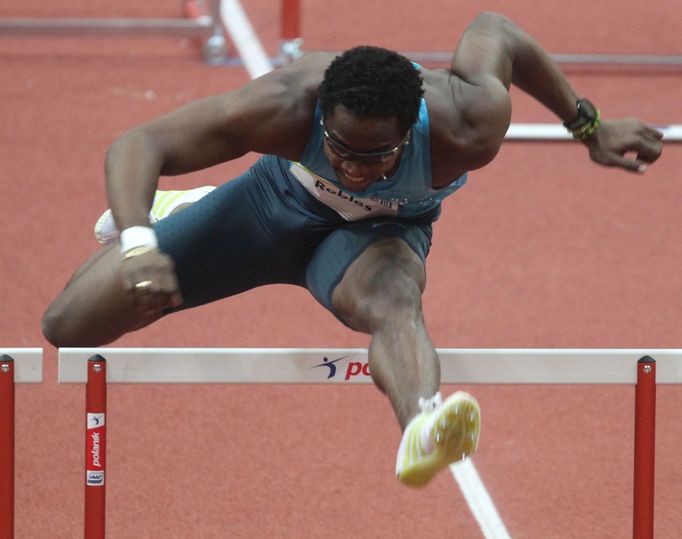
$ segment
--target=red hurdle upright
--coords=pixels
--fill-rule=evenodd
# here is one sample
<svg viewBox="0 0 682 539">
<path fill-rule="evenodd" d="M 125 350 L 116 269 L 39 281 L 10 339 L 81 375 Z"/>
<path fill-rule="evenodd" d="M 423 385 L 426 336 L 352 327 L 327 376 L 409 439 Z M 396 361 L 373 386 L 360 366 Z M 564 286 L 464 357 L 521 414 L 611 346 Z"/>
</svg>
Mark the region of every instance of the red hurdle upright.
<svg viewBox="0 0 682 539">
<path fill-rule="evenodd" d="M 14 362 L 10 356 L 3 354 L 0 358 L 0 539 L 13 539 L 14 535 L 14 471 L 15 449 L 14 427 L 15 407 Z"/>
<path fill-rule="evenodd" d="M 281 5 L 281 38 L 286 41 L 301 38 L 300 17 L 300 0 L 282 0 Z"/>
<path fill-rule="evenodd" d="M 637 382 L 635 392 L 635 437 L 634 460 L 634 491 L 633 514 L 633 539 L 654 539 L 654 483 L 655 461 L 655 424 L 656 402 L 656 364 L 654 359 L 648 356 L 643 356 L 638 362 Z"/>
<path fill-rule="evenodd" d="M 86 388 L 86 428 L 85 459 L 86 476 L 85 489 L 85 539 L 105 539 L 105 467 L 106 445 L 106 361 L 102 356 L 96 355 L 88 360 L 87 365 L 88 374 Z"/>
</svg>

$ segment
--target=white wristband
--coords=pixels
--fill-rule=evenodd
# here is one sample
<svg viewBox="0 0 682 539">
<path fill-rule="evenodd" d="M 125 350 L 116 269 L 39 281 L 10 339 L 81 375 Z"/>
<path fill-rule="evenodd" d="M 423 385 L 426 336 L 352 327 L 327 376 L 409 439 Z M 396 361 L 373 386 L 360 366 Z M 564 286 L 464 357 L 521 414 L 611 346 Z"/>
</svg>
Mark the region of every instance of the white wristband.
<svg viewBox="0 0 682 539">
<path fill-rule="evenodd" d="M 120 240 L 121 252 L 125 253 L 131 249 L 138 247 L 149 247 L 154 248 L 158 247 L 158 240 L 155 232 L 153 228 L 144 226 L 133 226 L 120 232 Z"/>
</svg>

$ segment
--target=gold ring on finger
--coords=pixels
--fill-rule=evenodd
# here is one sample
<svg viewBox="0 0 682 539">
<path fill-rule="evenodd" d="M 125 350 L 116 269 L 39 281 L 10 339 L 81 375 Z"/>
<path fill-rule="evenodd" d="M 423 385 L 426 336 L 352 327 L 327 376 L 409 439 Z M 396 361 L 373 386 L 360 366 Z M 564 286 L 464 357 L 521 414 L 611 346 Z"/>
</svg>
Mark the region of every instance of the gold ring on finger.
<svg viewBox="0 0 682 539">
<path fill-rule="evenodd" d="M 151 286 L 152 282 L 151 280 L 145 280 L 135 284 L 134 286 L 136 290 L 142 290 L 146 289 Z"/>
</svg>

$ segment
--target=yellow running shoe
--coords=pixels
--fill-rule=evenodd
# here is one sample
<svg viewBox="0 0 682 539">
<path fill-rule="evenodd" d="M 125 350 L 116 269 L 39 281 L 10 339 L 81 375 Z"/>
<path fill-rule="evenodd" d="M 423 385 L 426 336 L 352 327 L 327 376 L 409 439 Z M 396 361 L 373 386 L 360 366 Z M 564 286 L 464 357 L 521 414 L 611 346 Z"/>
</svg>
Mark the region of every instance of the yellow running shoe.
<svg viewBox="0 0 682 539">
<path fill-rule="evenodd" d="M 442 403 L 440 392 L 430 399 L 421 398 L 419 402 L 422 412 L 411 420 L 404 432 L 398 452 L 396 467 L 396 475 L 403 484 L 414 487 L 425 486 L 442 469 L 471 455 L 477 448 L 480 431 L 480 408 L 474 396 L 459 390 Z"/>
<path fill-rule="evenodd" d="M 156 191 L 149 217 L 152 224 L 194 203 L 216 188 L 213 186 L 205 186 L 194 189 L 186 190 Z M 96 223 L 94 229 L 94 233 L 98 242 L 105 245 L 117 239 L 119 235 L 119 231 L 116 226 L 110 209 L 107 209 L 99 218 Z"/>
</svg>

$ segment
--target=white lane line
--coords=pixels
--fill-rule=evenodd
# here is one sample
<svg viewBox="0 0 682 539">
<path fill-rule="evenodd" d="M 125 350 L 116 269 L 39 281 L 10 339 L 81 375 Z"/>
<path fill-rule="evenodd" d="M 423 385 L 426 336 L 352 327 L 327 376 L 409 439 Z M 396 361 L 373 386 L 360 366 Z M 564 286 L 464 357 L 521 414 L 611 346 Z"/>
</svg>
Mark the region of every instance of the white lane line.
<svg viewBox="0 0 682 539">
<path fill-rule="evenodd" d="M 252 79 L 256 78 L 273 70 L 273 66 L 268 57 L 240 3 L 239 0 L 222 0 L 220 8 L 221 17 L 223 24 L 230 35 L 243 61 L 248 72 Z"/>
<path fill-rule="evenodd" d="M 483 533 L 484 539 L 512 539 L 509 534 L 496 509 L 493 502 L 482 481 L 471 459 L 467 459 L 451 465 L 450 469 Z"/>
</svg>

